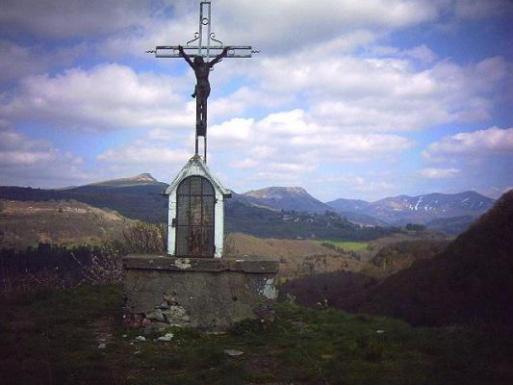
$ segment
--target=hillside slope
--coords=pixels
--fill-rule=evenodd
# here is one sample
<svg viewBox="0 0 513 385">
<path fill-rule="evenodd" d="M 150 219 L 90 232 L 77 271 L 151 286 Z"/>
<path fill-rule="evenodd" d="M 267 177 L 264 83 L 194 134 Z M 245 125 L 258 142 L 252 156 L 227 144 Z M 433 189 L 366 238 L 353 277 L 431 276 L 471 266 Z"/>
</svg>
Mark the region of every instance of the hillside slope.
<svg viewBox="0 0 513 385">
<path fill-rule="evenodd" d="M 274 210 L 244 201 L 235 199 L 227 201 L 225 208 L 225 227 L 227 232 L 240 232 L 260 237 L 272 238 L 307 239 L 334 239 L 357 240 L 369 240 L 374 239 L 397 232 L 396 228 L 368 227 L 362 227 L 350 222 L 334 212 L 314 213 Z"/>
<path fill-rule="evenodd" d="M 23 248 L 36 245 L 40 242 L 46 243 L 65 244 L 100 243 L 107 240 L 120 239 L 124 228 L 133 222 L 114 211 L 104 210 L 76 201 L 48 201 L 44 202 L 22 201 L 10 201 L 0 200 L 0 248 Z"/>
<path fill-rule="evenodd" d="M 242 256 L 253 259 L 279 259 L 280 263 L 280 267 L 278 277 L 283 280 L 291 279 L 314 274 L 325 273 L 336 271 L 346 271 L 357 272 L 361 270 L 363 266 L 361 262 L 348 253 L 326 247 L 316 241 L 306 240 L 275 239 L 269 238 L 263 239 L 240 233 L 234 233 L 227 236 L 225 245 L 226 257 L 239 258 Z"/>
<path fill-rule="evenodd" d="M 479 321 L 513 322 L 513 302 L 510 297 L 513 292 L 513 189 L 502 196 L 492 209 L 448 246 L 444 252 L 434 259 L 420 262 L 390 277 L 369 292 L 366 299 L 359 307 L 358 311 L 386 314 L 405 319 L 415 324 L 444 324 Z"/>
<path fill-rule="evenodd" d="M 100 208 L 106 208 L 117 211 L 126 217 L 154 223 L 163 222 L 167 221 L 167 198 L 161 194 L 167 185 L 159 182 L 154 184 L 143 184 L 120 187 L 87 185 L 64 190 L 51 190 L 17 187 L 0 187 L 0 199 L 23 201 L 75 200 Z"/>
<path fill-rule="evenodd" d="M 296 211 L 314 213 L 323 213 L 326 211 L 334 211 L 331 207 L 313 197 L 304 189 L 300 187 L 270 187 L 262 189 L 250 191 L 242 194 L 249 202 L 279 210 Z"/>
</svg>

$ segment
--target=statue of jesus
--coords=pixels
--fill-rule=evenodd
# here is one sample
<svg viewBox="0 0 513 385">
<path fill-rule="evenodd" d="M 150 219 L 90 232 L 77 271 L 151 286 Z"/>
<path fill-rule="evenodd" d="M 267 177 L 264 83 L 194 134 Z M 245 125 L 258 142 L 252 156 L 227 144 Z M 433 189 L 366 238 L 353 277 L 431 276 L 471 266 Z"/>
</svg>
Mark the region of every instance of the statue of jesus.
<svg viewBox="0 0 513 385">
<path fill-rule="evenodd" d="M 184 50 L 182 46 L 178 46 L 179 54 L 183 57 L 193 70 L 194 70 L 197 82 L 195 87 L 194 92 L 191 96 L 196 98 L 196 132 L 197 136 L 206 136 L 207 122 L 207 100 L 210 94 L 211 89 L 208 77 L 211 68 L 227 55 L 229 47 L 225 47 L 222 52 L 209 62 L 205 62 L 202 56 L 194 56 L 192 61 L 190 57 Z"/>
</svg>

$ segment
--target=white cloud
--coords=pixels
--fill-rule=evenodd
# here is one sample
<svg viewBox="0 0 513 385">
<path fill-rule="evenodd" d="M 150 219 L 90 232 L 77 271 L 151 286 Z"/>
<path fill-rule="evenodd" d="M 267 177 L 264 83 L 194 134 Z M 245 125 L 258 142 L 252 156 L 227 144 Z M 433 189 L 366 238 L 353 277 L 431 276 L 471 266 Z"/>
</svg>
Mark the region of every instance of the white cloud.
<svg viewBox="0 0 513 385">
<path fill-rule="evenodd" d="M 259 80 L 257 87 L 249 88 L 244 86 L 221 98 L 211 97 L 209 102 L 210 122 L 222 122 L 258 107 L 270 111 L 289 105 L 307 105 L 308 120 L 298 116 L 298 108 L 286 114 L 276 111 L 259 123 L 263 131 L 286 134 L 283 130 L 316 132 L 322 127 L 339 127 L 346 131 L 367 132 L 403 131 L 416 130 L 438 124 L 462 121 L 478 121 L 488 118 L 493 104 L 488 93 L 508 76 L 507 65 L 502 58 L 490 58 L 467 68 L 444 62 L 435 64 L 432 68 L 417 72 L 407 60 L 389 58 L 367 59 L 345 56 L 328 58 L 320 64 L 302 54 L 295 59 L 266 59 L 253 71 Z M 72 69 L 55 76 L 41 75 L 26 78 L 19 89 L 0 106 L 0 118 L 16 120 L 43 120 L 61 128 L 87 130 L 102 130 L 141 127 L 163 130 L 193 127 L 194 103 L 188 96 L 194 80 L 190 76 L 175 78 L 147 73 L 138 73 L 125 66 L 111 64 L 98 66 L 89 70 Z M 224 72 L 214 74 L 224 78 Z"/>
<path fill-rule="evenodd" d="M 29 140 L 21 134 L 12 130 L 0 131 L 0 164 L 2 167 L 13 166 L 30 166 L 42 162 L 46 162 L 55 160 L 57 156 L 57 151 L 53 148 L 45 141 Z"/>
<path fill-rule="evenodd" d="M 387 179 L 387 175 L 376 175 L 368 176 L 345 174 L 339 174 L 337 175 L 325 176 L 314 178 L 315 186 L 323 186 L 320 190 L 331 189 L 335 189 L 337 185 L 340 190 L 344 191 L 342 196 L 338 195 L 337 198 L 342 197 L 347 198 L 351 196 L 361 196 L 362 193 L 376 195 L 377 192 L 381 197 L 385 194 L 389 194 L 397 192 L 397 184 L 392 183 L 391 179 Z M 320 191 L 318 192 L 321 194 L 324 192 Z M 340 194 L 340 192 L 336 192 L 335 194 Z"/>
<path fill-rule="evenodd" d="M 38 71 L 41 67 L 40 61 L 36 61 L 32 56 L 29 49 L 7 41 L 0 41 L 0 82 L 2 82 L 18 78 L 18 77 Z"/>
<path fill-rule="evenodd" d="M 317 124 L 302 110 L 297 109 L 267 115 L 259 120 L 249 119 L 232 119 L 220 125 L 213 126 L 210 130 L 210 149 L 215 152 L 230 147 L 230 153 L 241 158 L 229 162 L 236 168 L 250 168 L 257 169 L 265 168 L 266 174 L 271 173 L 276 176 L 281 173 L 296 173 L 303 175 L 323 164 L 344 161 L 352 161 L 363 162 L 371 160 L 387 158 L 396 158 L 405 150 L 413 146 L 412 141 L 402 136 L 389 134 L 347 133 L 336 127 L 325 127 Z"/>
<path fill-rule="evenodd" d="M 397 135 L 373 134 L 335 134 L 307 136 L 296 136 L 290 143 L 298 148 L 307 148 L 317 153 L 319 157 L 328 157 L 332 160 L 350 160 L 361 161 L 396 155 L 402 151 L 412 147 L 413 143 L 408 139 Z"/>
<path fill-rule="evenodd" d="M 7 40 L 0 40 L 0 83 L 16 81 L 30 75 L 43 73 L 49 69 L 61 68 L 69 65 L 78 57 L 87 51 L 87 47 L 83 44 L 79 44 L 69 47 L 63 47 L 49 49 L 38 45 L 32 46 L 20 45 Z"/>
<path fill-rule="evenodd" d="M 256 2 L 248 0 L 217 0 L 212 7 L 212 25 L 217 38 L 230 45 L 250 44 L 268 53 L 274 54 L 296 50 L 298 45 L 315 47 L 319 42 L 338 38 L 346 48 L 358 46 L 373 39 L 375 35 L 436 19 L 440 11 L 439 5 L 427 0 L 369 0 L 365 2 L 356 2 L 348 0 L 325 0 L 321 2 L 306 0 L 291 1 L 285 0 L 264 0 Z M 129 53 L 142 55 L 144 51 L 156 45 L 182 43 L 190 39 L 197 28 L 198 2 L 173 2 L 173 23 L 168 22 L 165 12 L 154 13 L 155 17 L 149 23 L 143 20 L 134 32 L 112 35 L 105 44 L 104 49 L 114 54 Z"/>
<path fill-rule="evenodd" d="M 513 14 L 513 3 L 508 0 L 456 0 L 454 3 L 454 12 L 457 17 L 463 19 L 480 19 L 489 17 L 509 15 Z"/>
<path fill-rule="evenodd" d="M 301 0 L 292 1 L 286 0 L 217 0 L 212 7 L 213 30 L 217 38 L 228 44 L 250 44 L 273 56 L 296 51 L 299 45 L 308 47 L 314 56 L 318 45 L 329 41 L 338 42 L 331 48 L 340 52 L 359 47 L 391 32 L 425 23 L 439 21 L 441 16 L 459 20 L 508 15 L 513 8 L 508 0 L 369 0 L 357 2 L 350 0 L 325 0 L 321 1 Z M 165 3 L 136 1 L 104 6 L 113 8 L 112 12 L 103 12 L 103 5 L 96 1 L 84 11 L 77 7 L 81 20 L 74 22 L 78 16 L 72 12 L 67 15 L 66 21 L 58 20 L 55 24 L 60 33 L 67 31 L 71 35 L 79 34 L 88 28 L 97 26 L 93 33 L 112 31 L 102 50 L 114 55 L 144 55 L 144 51 L 158 45 L 183 43 L 191 39 L 197 28 L 198 3 L 189 1 L 174 1 L 169 5 Z M 41 14 L 44 21 L 46 13 L 35 6 L 33 12 L 27 12 L 24 23 L 31 30 L 38 27 L 38 23 L 31 25 L 27 22 Z M 421 48 L 410 52 L 420 60 L 432 60 L 431 53 Z M 104 18 L 113 12 L 119 14 L 115 22 L 103 22 Z M 87 19 L 95 13 L 99 15 L 93 20 Z M 64 13 L 69 7 L 63 6 Z M 173 15 L 172 23 L 168 18 Z"/>
<path fill-rule="evenodd" d="M 99 66 L 87 71 L 75 68 L 55 76 L 41 75 L 28 77 L 22 82 L 21 89 L 9 100 L 0 107 L 0 115 L 6 119 L 19 120 L 38 120 L 53 124 L 57 128 L 87 130 L 91 131 L 140 127 L 175 127 L 192 126 L 193 115 L 185 113 L 187 106 L 177 92 L 183 84 L 183 80 L 151 74 L 137 73 L 129 67 L 113 64 Z"/>
<path fill-rule="evenodd" d="M 426 158 L 434 159 L 457 155 L 471 156 L 473 157 L 480 156 L 484 156 L 496 154 L 505 154 L 513 156 L 513 128 L 502 129 L 496 127 L 492 127 L 487 129 L 470 132 L 463 132 L 453 135 L 445 137 L 440 140 L 429 145 L 423 154 Z"/>
<path fill-rule="evenodd" d="M 20 185 L 53 186 L 87 181 L 91 180 L 91 175 L 83 171 L 83 160 L 73 154 L 56 149 L 52 144 L 46 141 L 33 139 L 12 129 L 3 127 L 0 131 L 0 178 L 2 185 Z"/>
<path fill-rule="evenodd" d="M 255 167 L 258 165 L 258 161 L 255 160 L 250 158 L 243 158 L 245 159 L 233 161 L 230 165 L 232 167 L 240 169 L 246 169 Z"/>
<path fill-rule="evenodd" d="M 61 39 L 79 36 L 102 35 L 130 28 L 139 27 L 147 23 L 152 10 L 150 1 L 146 2 L 134 0 L 77 0 L 73 1 L 61 0 L 3 0 L 0 15 L 0 30 L 3 34 L 30 33 L 36 36 Z"/>
<path fill-rule="evenodd" d="M 315 57 L 310 57 L 306 51 L 293 56 L 266 59 L 259 63 L 260 87 L 271 95 L 287 94 L 296 96 L 295 104 L 305 103 L 309 105 L 311 113 L 318 124 L 342 126 L 349 130 L 384 131 L 406 131 L 422 129 L 430 126 L 452 122 L 482 121 L 490 117 L 495 95 L 491 91 L 510 78 L 505 60 L 499 57 L 486 59 L 474 65 L 462 66 L 446 61 L 436 62 L 429 68 L 418 71 L 409 59 L 396 57 L 362 58 L 353 56 L 328 54 L 320 61 Z"/>
<path fill-rule="evenodd" d="M 176 145 L 172 148 L 152 140 L 140 139 L 126 145 L 109 149 L 100 154 L 96 158 L 98 163 L 107 175 L 119 177 L 123 177 L 148 172 L 159 180 L 170 181 L 179 170 L 192 155 L 190 151 L 186 150 L 182 147 Z"/>
<path fill-rule="evenodd" d="M 328 36 L 335 30 L 340 31 L 341 28 L 354 29 L 359 27 L 398 28 L 434 19 L 438 12 L 435 5 L 428 1 L 374 0 L 356 3 L 348 0 L 327 0 L 320 2 L 305 0 L 291 2 L 286 0 L 263 0 L 256 2 L 249 0 L 219 0 L 216 4 L 216 12 L 220 13 L 220 18 L 227 18 L 249 37 L 263 35 L 270 40 L 275 40 L 277 35 L 285 39 L 289 33 L 295 34 L 295 38 L 309 39 L 309 33 L 314 31 L 318 35 Z"/>
<path fill-rule="evenodd" d="M 425 168 L 421 170 L 420 170 L 419 174 L 424 177 L 426 178 L 433 179 L 441 179 L 450 178 L 455 176 L 460 173 L 460 170 L 455 168 Z"/>
<path fill-rule="evenodd" d="M 171 149 L 161 146 L 138 142 L 134 144 L 114 149 L 110 149 L 99 155 L 96 157 L 100 161 L 115 164 L 142 164 L 146 165 L 153 164 L 170 166 L 168 165 L 177 165 L 185 162 L 190 156 L 190 154 L 184 150 L 178 149 Z"/>
<path fill-rule="evenodd" d="M 284 105 L 293 98 L 288 96 L 275 94 L 271 95 L 267 92 L 260 89 L 250 88 L 246 86 L 242 86 L 228 95 L 221 97 L 216 97 L 215 90 L 221 89 L 222 85 L 217 83 L 225 83 L 229 81 L 228 79 L 230 71 L 215 71 L 211 77 L 212 89 L 214 90 L 209 99 L 209 121 L 220 121 L 232 118 L 244 116 L 249 109 L 258 107 L 272 110 Z M 193 79 L 190 83 L 193 84 Z"/>
<path fill-rule="evenodd" d="M 246 119 L 237 118 L 226 121 L 221 124 L 212 126 L 209 130 L 209 137 L 215 142 L 221 143 L 224 142 L 230 145 L 237 142 L 245 141 L 249 140 L 252 133 L 252 127 L 254 123 L 254 119 Z"/>
<path fill-rule="evenodd" d="M 403 51 L 403 55 L 410 57 L 419 61 L 423 63 L 430 63 L 434 62 L 437 58 L 437 56 L 435 52 L 425 45 L 417 46 L 407 50 Z"/>
<path fill-rule="evenodd" d="M 300 136 L 318 133 L 324 130 L 323 128 L 313 123 L 309 122 L 304 111 L 301 109 L 294 109 L 294 110 L 275 113 L 270 114 L 257 122 L 255 129 L 261 133 L 266 135 L 279 136 Z"/>
</svg>

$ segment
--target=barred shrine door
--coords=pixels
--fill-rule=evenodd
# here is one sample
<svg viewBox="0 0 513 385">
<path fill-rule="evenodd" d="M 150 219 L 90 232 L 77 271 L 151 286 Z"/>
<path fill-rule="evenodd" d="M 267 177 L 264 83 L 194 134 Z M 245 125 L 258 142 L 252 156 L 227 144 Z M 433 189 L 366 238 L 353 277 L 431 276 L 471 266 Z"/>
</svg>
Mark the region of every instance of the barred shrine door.
<svg viewBox="0 0 513 385">
<path fill-rule="evenodd" d="M 181 257 L 213 257 L 215 253 L 214 232 L 214 220 L 215 192 L 211 182 L 205 178 L 200 176 L 191 176 L 184 179 L 178 186 L 176 200 L 177 204 L 176 223 L 176 256 Z"/>
</svg>

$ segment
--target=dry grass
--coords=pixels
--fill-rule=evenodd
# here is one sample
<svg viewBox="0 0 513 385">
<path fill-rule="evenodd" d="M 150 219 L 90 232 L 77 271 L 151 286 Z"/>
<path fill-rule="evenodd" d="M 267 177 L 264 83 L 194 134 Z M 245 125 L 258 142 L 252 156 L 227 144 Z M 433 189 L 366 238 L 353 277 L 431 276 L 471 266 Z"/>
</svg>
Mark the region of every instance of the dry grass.
<svg viewBox="0 0 513 385">
<path fill-rule="evenodd" d="M 41 243 L 66 244 L 100 244 L 109 240 L 121 240 L 123 229 L 135 222 L 126 218 L 114 211 L 101 209 L 76 201 L 44 201 L 40 202 L 24 201 L 13 201 L 1 200 L 0 221 L 1 246 L 7 248 L 14 248 L 21 249 Z"/>
<path fill-rule="evenodd" d="M 234 233 L 227 236 L 226 245 L 228 246 L 226 252 L 226 257 L 237 257 L 246 256 L 252 258 L 268 258 L 279 259 L 280 263 L 280 270 L 279 275 L 282 280 L 287 280 L 313 274 L 337 271 L 347 271 L 358 272 L 363 268 L 363 264 L 359 260 L 355 259 L 353 255 L 324 246 L 315 241 L 305 240 L 291 240 L 283 239 L 261 238 L 239 233 Z"/>
</svg>

